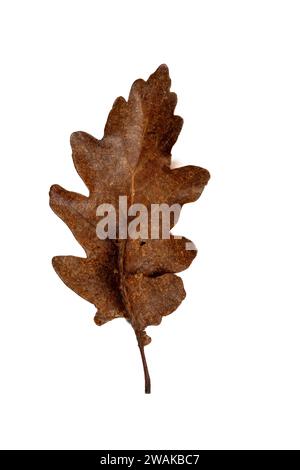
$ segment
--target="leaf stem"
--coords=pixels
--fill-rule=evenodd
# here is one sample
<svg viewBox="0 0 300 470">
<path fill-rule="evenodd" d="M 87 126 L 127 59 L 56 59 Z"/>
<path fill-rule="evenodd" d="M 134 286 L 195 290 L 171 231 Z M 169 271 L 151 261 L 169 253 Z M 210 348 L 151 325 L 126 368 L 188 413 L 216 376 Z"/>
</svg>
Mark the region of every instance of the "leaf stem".
<svg viewBox="0 0 300 470">
<path fill-rule="evenodd" d="M 149 372 L 146 358 L 144 350 L 144 346 L 141 339 L 141 336 L 136 332 L 137 339 L 140 352 L 142 360 L 144 373 L 145 385 L 145 394 L 150 394 L 151 392 L 151 381 Z"/>
</svg>

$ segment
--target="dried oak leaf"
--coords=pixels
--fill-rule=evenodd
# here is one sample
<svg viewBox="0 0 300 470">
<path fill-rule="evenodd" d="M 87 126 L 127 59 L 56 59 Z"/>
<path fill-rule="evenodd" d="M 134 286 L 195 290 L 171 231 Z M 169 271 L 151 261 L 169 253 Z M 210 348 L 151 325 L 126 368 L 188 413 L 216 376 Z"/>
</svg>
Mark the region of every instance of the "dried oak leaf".
<svg viewBox="0 0 300 470">
<path fill-rule="evenodd" d="M 145 391 L 150 394 L 150 379 L 143 347 L 151 341 L 145 332 L 146 326 L 159 324 L 163 316 L 172 313 L 186 296 L 182 281 L 175 273 L 187 269 L 196 254 L 196 250 L 186 249 L 187 238 L 153 239 L 99 239 L 96 233 L 96 226 L 99 219 L 96 214 L 97 207 L 103 203 L 113 204 L 118 214 L 119 195 L 127 196 L 129 205 L 140 202 L 150 209 L 151 204 L 184 204 L 197 200 L 209 179 L 209 171 L 192 165 L 170 170 L 171 150 L 182 128 L 182 118 L 173 114 L 178 99 L 175 93 L 170 92 L 171 83 L 167 66 L 162 65 L 145 81 L 140 79 L 134 82 L 127 101 L 121 97 L 117 98 L 108 117 L 103 138 L 99 140 L 84 132 L 76 132 L 71 135 L 72 156 L 77 171 L 89 190 L 89 197 L 68 191 L 57 185 L 52 186 L 50 192 L 50 207 L 69 227 L 77 240 L 85 250 L 87 257 L 57 256 L 53 258 L 54 269 L 65 284 L 79 295 L 96 306 L 95 322 L 99 326 L 117 317 L 124 317 L 129 321 L 135 331 L 143 362 L 145 377 Z"/>
</svg>

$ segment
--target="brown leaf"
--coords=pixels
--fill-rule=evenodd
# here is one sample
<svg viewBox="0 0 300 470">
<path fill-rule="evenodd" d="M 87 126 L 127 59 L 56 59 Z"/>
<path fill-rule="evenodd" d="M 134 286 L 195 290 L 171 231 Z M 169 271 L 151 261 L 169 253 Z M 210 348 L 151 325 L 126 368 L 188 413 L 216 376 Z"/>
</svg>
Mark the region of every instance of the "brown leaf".
<svg viewBox="0 0 300 470">
<path fill-rule="evenodd" d="M 150 380 L 143 347 L 151 341 L 144 331 L 150 325 L 158 325 L 163 317 L 174 311 L 186 296 L 181 279 L 174 274 L 188 268 L 196 254 L 196 249 L 187 249 L 191 244 L 188 239 L 173 237 L 162 239 L 160 230 L 159 239 L 124 239 L 117 234 L 116 240 L 98 238 L 95 230 L 100 217 L 95 212 L 100 203 L 112 204 L 116 210 L 117 220 L 119 216 L 119 196 L 127 196 L 128 204 L 143 204 L 150 211 L 152 204 L 183 204 L 194 201 L 199 197 L 209 179 L 209 172 L 201 167 L 187 166 L 175 169 L 170 168 L 172 147 L 176 141 L 182 127 L 183 120 L 174 114 L 177 98 L 175 93 L 170 92 L 170 80 L 167 67 L 162 64 L 146 82 L 140 79 L 133 84 L 127 101 L 120 96 L 114 103 L 106 124 L 103 138 L 98 140 L 84 132 L 76 132 L 71 135 L 72 156 L 77 171 L 89 189 L 89 197 L 68 191 L 57 185 L 52 186 L 50 192 L 50 205 L 54 212 L 67 224 L 77 240 L 85 250 L 87 258 L 79 258 L 72 256 L 60 256 L 53 259 L 54 269 L 66 285 L 97 307 L 95 321 L 98 326 L 117 317 L 125 317 L 134 329 L 142 357 L 145 375 L 145 391 L 150 394 Z M 148 235 L 151 235 L 151 220 L 148 227 Z"/>
</svg>

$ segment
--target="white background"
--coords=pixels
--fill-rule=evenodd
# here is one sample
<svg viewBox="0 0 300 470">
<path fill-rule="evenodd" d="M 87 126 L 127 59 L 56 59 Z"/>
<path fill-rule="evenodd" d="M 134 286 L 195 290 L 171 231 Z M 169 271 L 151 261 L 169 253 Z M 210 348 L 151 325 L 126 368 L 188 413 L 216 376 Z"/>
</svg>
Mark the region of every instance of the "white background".
<svg viewBox="0 0 300 470">
<path fill-rule="evenodd" d="M 0 448 L 25 449 L 192 449 L 300 448 L 300 317 L 299 286 L 300 262 L 299 243 L 300 75 L 300 3 L 296 1 L 106 1 L 27 1 L 1 1 L 0 14 L 1 72 L 0 104 L 1 125 L 1 210 L 0 411 Z M 142 368 L 134 334 L 124 320 L 116 320 L 99 328 L 93 323 L 94 307 L 65 287 L 51 267 L 51 256 L 61 254 L 84 254 L 68 229 L 48 208 L 48 188 L 53 182 L 87 195 L 87 191 L 73 167 L 69 142 L 71 132 L 82 129 L 100 138 L 110 106 L 118 95 L 127 96 L 131 83 L 138 77 L 146 78 L 162 63 L 167 63 L 179 99 L 177 111 L 186 122 L 172 154 L 177 163 L 201 165 L 211 171 L 211 180 L 198 202 L 185 206 L 175 232 L 193 239 L 200 252 L 190 269 L 182 274 L 188 296 L 181 306 L 158 327 L 148 328 L 153 341 L 146 349 L 153 385 L 153 395 L 144 396 Z"/>
</svg>

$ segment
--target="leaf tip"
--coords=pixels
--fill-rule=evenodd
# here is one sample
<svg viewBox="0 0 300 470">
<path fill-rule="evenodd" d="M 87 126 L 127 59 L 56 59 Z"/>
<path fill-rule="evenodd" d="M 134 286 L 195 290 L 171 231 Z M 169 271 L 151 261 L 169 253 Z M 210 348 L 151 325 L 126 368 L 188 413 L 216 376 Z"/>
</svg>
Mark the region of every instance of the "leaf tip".
<svg viewBox="0 0 300 470">
<path fill-rule="evenodd" d="M 73 132 L 70 136 L 70 144 L 72 148 L 81 141 L 83 140 L 83 132 L 81 131 L 75 131 L 77 132 Z"/>
<path fill-rule="evenodd" d="M 50 199 L 54 197 L 61 189 L 61 187 L 57 184 L 53 184 L 52 186 L 51 184 L 49 191 L 49 195 Z"/>
<path fill-rule="evenodd" d="M 170 88 L 171 84 L 171 81 L 169 73 L 169 69 L 167 65 L 165 64 L 161 64 L 155 71 L 155 72 L 151 74 L 148 80 L 151 82 L 153 80 L 165 83 L 168 88 Z"/>
<path fill-rule="evenodd" d="M 164 63 L 162 64 L 158 67 L 154 73 L 161 74 L 169 75 L 169 70 L 168 66 Z"/>
<path fill-rule="evenodd" d="M 206 185 L 210 179 L 211 176 L 209 171 L 207 169 L 203 168 L 201 168 L 201 171 L 204 184 Z"/>
<path fill-rule="evenodd" d="M 101 326 L 107 322 L 108 321 L 104 320 L 99 312 L 100 311 L 97 311 L 94 317 L 94 321 L 97 326 Z"/>
<path fill-rule="evenodd" d="M 49 204 L 51 209 L 54 210 L 54 206 L 55 206 L 57 201 L 57 197 L 59 194 L 62 188 L 58 185 L 56 184 L 52 184 L 49 190 Z"/>
<path fill-rule="evenodd" d="M 61 263 L 61 258 L 63 257 L 59 256 L 54 256 L 52 259 L 52 265 L 55 271 L 57 271 L 58 270 Z"/>
</svg>

